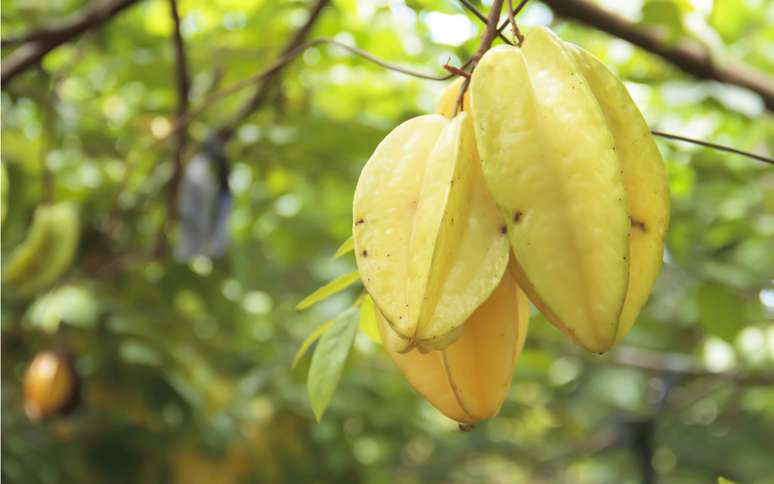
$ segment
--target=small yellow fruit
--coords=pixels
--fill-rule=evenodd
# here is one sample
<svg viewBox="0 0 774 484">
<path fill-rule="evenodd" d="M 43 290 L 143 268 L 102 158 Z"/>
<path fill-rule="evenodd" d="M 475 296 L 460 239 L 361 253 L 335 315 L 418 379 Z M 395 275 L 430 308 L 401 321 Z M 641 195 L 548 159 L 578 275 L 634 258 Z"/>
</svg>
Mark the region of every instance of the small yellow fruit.
<svg viewBox="0 0 774 484">
<path fill-rule="evenodd" d="M 51 351 L 44 351 L 37 354 L 29 365 L 24 378 L 24 405 L 25 413 L 31 421 L 39 421 L 60 412 L 65 411 L 75 403 L 77 394 L 77 385 L 75 373 L 71 363 L 67 357 L 59 353 Z"/>
<path fill-rule="evenodd" d="M 377 313 L 377 320 L 385 349 L 414 389 L 445 415 L 461 423 L 470 424 L 496 416 L 509 388 L 516 360 L 522 349 L 528 328 L 529 310 L 527 297 L 517 286 L 510 274 L 506 273 L 495 291 L 471 316 L 465 323 L 458 339 L 443 350 L 422 353 L 416 349 L 403 353 L 398 352 L 386 343 L 394 337 L 394 333 L 381 314 Z"/>
</svg>

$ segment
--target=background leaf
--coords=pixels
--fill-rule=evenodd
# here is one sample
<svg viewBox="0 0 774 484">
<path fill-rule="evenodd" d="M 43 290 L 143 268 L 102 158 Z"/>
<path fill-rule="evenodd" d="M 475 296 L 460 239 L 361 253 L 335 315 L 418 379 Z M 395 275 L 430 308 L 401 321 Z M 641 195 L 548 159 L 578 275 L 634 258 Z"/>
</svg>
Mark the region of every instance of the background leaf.
<svg viewBox="0 0 774 484">
<path fill-rule="evenodd" d="M 354 239 L 350 234 L 350 237 L 339 246 L 336 251 L 334 255 L 334 260 L 350 252 L 354 249 Z"/>
<path fill-rule="evenodd" d="M 318 423 L 320 421 L 332 398 L 341 377 L 342 371 L 357 331 L 358 324 L 358 308 L 350 308 L 335 319 L 328 330 L 322 335 L 313 355 L 307 381 L 307 389 L 311 405 Z"/>
<path fill-rule="evenodd" d="M 307 337 L 299 348 L 294 357 L 291 368 L 295 368 L 306 353 L 310 346 L 316 342 L 330 327 L 335 320 L 329 320 L 319 326 L 307 336 Z"/>
<path fill-rule="evenodd" d="M 707 333 L 716 335 L 729 342 L 733 342 L 735 337 L 744 325 L 744 300 L 730 289 L 716 284 L 704 283 L 698 289 L 700 323 Z"/>
<path fill-rule="evenodd" d="M 20 299 L 2 286 L 0 480 L 11 484 L 128 484 L 355 483 L 360 484 L 498 482 L 608 484 L 642 481 L 640 463 L 652 463 L 657 481 L 670 484 L 710 483 L 722 475 L 744 484 L 770 484 L 774 471 L 774 390 L 764 383 L 774 372 L 774 284 L 774 177 L 771 166 L 688 144 L 658 140 L 670 179 L 672 209 L 665 260 L 654 291 L 633 329 L 618 346 L 651 352 L 656 367 L 678 360 L 723 373 L 687 375 L 637 367 L 581 352 L 536 312 L 507 397 L 497 418 L 463 434 L 415 393 L 381 348 L 355 339 L 333 408 L 319 424 L 309 409 L 305 371 L 312 359 L 306 353 L 294 371 L 288 365 L 311 332 L 352 305 L 360 291 L 353 286 L 301 313 L 294 308 L 302 298 L 338 276 L 356 270 L 354 256 L 331 257 L 352 232 L 352 196 L 363 165 L 389 131 L 407 119 L 433 111 L 447 83 L 422 80 L 386 70 L 326 45 L 312 49 L 289 65 L 257 111 L 238 125 L 224 150 L 231 169 L 227 181 L 231 196 L 225 252 L 176 261 L 172 254 L 183 233 L 178 219 L 168 219 L 175 143 L 156 138 L 174 123 L 178 102 L 169 1 L 138 1 L 108 22 L 51 51 L 26 73 L 2 85 L 1 258 L 5 264 L 26 234 L 36 207 L 47 202 L 78 204 L 82 228 L 77 257 L 69 271 L 46 290 Z M 623 40 L 552 13 L 547 3 L 532 0 L 516 19 L 525 33 L 537 25 L 548 25 L 562 38 L 590 50 L 622 78 L 652 128 L 721 143 L 770 156 L 774 151 L 774 119 L 758 95 L 720 83 L 701 81 Z M 482 24 L 452 0 L 371 1 L 335 0 L 324 10 L 307 38 L 336 37 L 391 62 L 426 72 L 443 73 L 442 63 L 460 65 L 478 49 Z M 178 0 L 192 84 L 190 106 L 270 65 L 303 21 L 312 1 Z M 772 2 L 764 0 L 678 0 L 662 6 L 680 17 L 664 19 L 687 30 L 675 41 L 717 39 L 708 48 L 718 66 L 731 67 L 740 62 L 766 73 L 774 72 Z M 82 405 L 71 414 L 36 425 L 24 415 L 23 371 L 39 350 L 70 350 L 82 380 Z M 2 1 L 3 40 L 59 22 L 98 0 Z M 250 88 L 212 103 L 191 122 L 182 162 L 184 167 L 200 154 L 209 135 L 241 109 L 255 91 Z M 592 2 L 651 29 L 658 23 L 640 23 L 649 0 Z M 721 341 L 701 316 L 723 314 L 711 327 L 728 334 Z M 19 47 L 3 41 L 3 67 Z M 635 444 L 653 438 L 651 459 Z M 700 298 L 705 283 L 715 288 Z"/>
<path fill-rule="evenodd" d="M 296 305 L 296 310 L 303 310 L 345 289 L 359 280 L 359 274 L 356 270 L 338 277 L 327 284 L 319 288 Z"/>
</svg>

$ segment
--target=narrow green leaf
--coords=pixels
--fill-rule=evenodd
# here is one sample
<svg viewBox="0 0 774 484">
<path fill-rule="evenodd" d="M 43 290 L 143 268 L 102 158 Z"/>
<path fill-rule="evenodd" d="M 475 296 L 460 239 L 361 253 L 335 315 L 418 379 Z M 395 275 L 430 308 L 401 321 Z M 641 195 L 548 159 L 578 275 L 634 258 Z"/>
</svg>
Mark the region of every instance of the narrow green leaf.
<svg viewBox="0 0 774 484">
<path fill-rule="evenodd" d="M 332 398 L 341 376 L 342 371 L 358 328 L 358 310 L 355 306 L 347 310 L 334 319 L 330 327 L 322 336 L 313 354 L 307 381 L 307 390 L 311 405 L 317 421 L 320 421 Z"/>
<path fill-rule="evenodd" d="M 291 368 L 295 368 L 312 344 L 322 336 L 332 324 L 333 320 L 329 320 L 319 326 L 308 335 L 295 355 L 292 363 Z"/>
<path fill-rule="evenodd" d="M 719 484 L 737 484 L 736 482 L 720 476 L 717 481 L 718 483 Z"/>
<path fill-rule="evenodd" d="M 313 293 L 309 295 L 296 305 L 296 309 L 301 310 L 305 309 L 345 289 L 359 280 L 359 275 L 357 271 L 354 271 L 338 277 L 332 281 L 314 291 Z"/>
<path fill-rule="evenodd" d="M 354 241 L 352 236 L 351 236 L 339 246 L 335 253 L 333 258 L 336 259 L 350 252 L 354 249 Z"/>
<path fill-rule="evenodd" d="M 376 319 L 375 308 L 373 301 L 367 293 L 362 299 L 360 313 L 360 321 L 359 326 L 361 331 L 367 335 L 374 343 L 381 344 L 381 337 L 378 328 Z"/>
</svg>

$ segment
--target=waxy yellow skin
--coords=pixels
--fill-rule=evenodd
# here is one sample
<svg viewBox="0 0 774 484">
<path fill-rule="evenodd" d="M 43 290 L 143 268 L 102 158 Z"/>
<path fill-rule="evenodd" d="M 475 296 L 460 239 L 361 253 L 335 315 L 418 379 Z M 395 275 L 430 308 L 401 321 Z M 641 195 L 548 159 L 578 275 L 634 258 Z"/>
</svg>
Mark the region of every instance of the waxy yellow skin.
<svg viewBox="0 0 774 484">
<path fill-rule="evenodd" d="M 24 380 L 24 408 L 28 418 L 34 421 L 39 421 L 54 414 L 66 406 L 72 395 L 75 388 L 75 379 L 72 368 L 66 360 L 59 354 L 49 351 L 45 351 L 37 354 L 30 364 L 26 372 Z"/>
<path fill-rule="evenodd" d="M 471 83 L 471 110 L 485 179 L 508 226 L 508 234 L 516 259 L 510 269 L 535 305 L 574 341 L 593 352 L 605 352 L 630 329 L 649 293 L 659 268 L 668 216 L 668 203 L 663 163 L 641 116 L 620 82 L 587 53 L 566 45 L 547 29 L 539 27 L 529 31 L 522 48 L 502 46 L 488 50 L 474 72 Z M 641 222 L 646 229 L 638 233 Z"/>
<path fill-rule="evenodd" d="M 662 263 L 665 237 L 669 222 L 669 200 L 668 183 L 664 163 L 649 127 L 622 82 L 606 68 L 604 64 L 587 51 L 573 44 L 563 43 L 572 55 L 581 71 L 586 78 L 604 114 L 607 125 L 613 136 L 623 175 L 628 210 L 631 226 L 629 241 L 629 275 L 628 288 L 619 323 L 616 339 L 621 340 L 632 327 L 654 284 Z"/>
<path fill-rule="evenodd" d="M 353 208 L 353 235 L 357 265 L 365 286 L 384 318 L 403 342 L 397 341 L 395 347 L 404 351 L 414 346 L 427 350 L 444 348 L 459 336 L 462 324 L 489 296 L 498 284 L 507 266 L 509 249 L 500 215 L 486 187 L 478 158 L 470 114 L 463 113 L 450 120 L 442 115 L 425 115 L 406 121 L 394 130 L 381 142 L 361 173 L 355 193 Z"/>
<path fill-rule="evenodd" d="M 440 114 L 448 118 L 453 118 L 458 110 L 458 105 L 459 95 L 465 80 L 464 78 L 459 77 L 450 83 L 443 93 L 438 103 L 436 111 Z M 464 96 L 463 105 L 463 111 L 468 111 L 470 107 L 470 89 L 467 89 Z"/>
<path fill-rule="evenodd" d="M 390 342 L 397 337 L 382 315 L 377 310 L 377 318 L 382 339 L 387 353 L 400 369 L 413 388 L 445 415 L 461 423 L 471 424 L 496 415 L 509 389 L 516 360 L 523 347 L 528 327 L 529 305 L 527 297 L 518 287 L 510 274 L 506 273 L 493 293 L 470 317 L 465 323 L 458 339 L 443 350 L 421 353 L 417 348 L 405 353 L 396 352 Z"/>
</svg>

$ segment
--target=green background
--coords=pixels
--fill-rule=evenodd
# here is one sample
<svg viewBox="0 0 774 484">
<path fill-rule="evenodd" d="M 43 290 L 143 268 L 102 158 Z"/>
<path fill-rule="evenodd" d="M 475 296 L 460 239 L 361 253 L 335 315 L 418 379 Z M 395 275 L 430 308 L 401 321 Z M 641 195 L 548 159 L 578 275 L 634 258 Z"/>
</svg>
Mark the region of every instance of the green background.
<svg viewBox="0 0 774 484">
<path fill-rule="evenodd" d="M 763 163 L 685 144 L 658 142 L 668 167 L 673 208 L 666 259 L 653 295 L 633 331 L 613 354 L 600 357 L 581 352 L 536 313 L 507 399 L 499 416 L 464 434 L 413 392 L 380 348 L 360 331 L 330 407 L 318 425 L 305 392 L 310 355 L 291 371 L 292 356 L 310 331 L 352 304 L 361 291 L 357 285 L 301 314 L 293 306 L 314 288 L 355 268 L 351 255 L 334 260 L 331 255 L 351 230 L 351 198 L 359 171 L 380 139 L 401 121 L 432 110 L 446 84 L 390 72 L 329 45 L 309 50 L 289 67 L 263 107 L 243 122 L 227 148 L 233 205 L 229 221 L 230 247 L 224 256 L 181 262 L 155 251 L 167 218 L 165 184 L 174 170 L 171 143 L 155 139 L 172 123 L 178 103 L 168 1 L 146 0 L 47 55 L 41 63 L 2 87 L 2 157 L 9 187 L 3 199 L 2 254 L 4 262 L 26 234 L 34 208 L 46 200 L 78 202 L 83 224 L 76 263 L 55 285 L 28 298 L 13 298 L 4 287 L 2 303 L 2 479 L 7 483 L 474 482 L 639 483 L 648 469 L 668 483 L 708 483 L 722 476 L 744 483 L 774 482 L 774 285 L 774 170 Z M 595 53 L 623 78 L 652 127 L 764 154 L 774 152 L 774 121 L 759 97 L 744 89 L 689 78 L 660 59 L 611 36 L 555 17 L 537 0 L 518 16 L 522 28 L 543 24 Z M 400 65 L 438 74 L 448 60 L 457 65 L 475 51 L 482 25 L 453 1 L 335 1 L 322 13 L 310 37 L 333 36 Z M 180 0 L 179 5 L 192 82 L 191 103 L 266 67 L 305 18 L 309 3 L 296 1 Z M 720 63 L 733 59 L 765 71 L 774 72 L 774 2 L 763 0 L 602 2 L 642 26 L 660 29 L 667 41 L 689 38 L 704 43 Z M 64 347 L 75 355 L 83 399 L 74 413 L 33 424 L 24 417 L 21 384 L 26 366 L 38 350 Z M 4 37 L 54 22 L 86 5 L 78 0 L 2 0 Z M 231 117 L 251 92 L 246 90 L 214 103 L 191 123 L 183 159 L 190 161 L 212 129 Z M 674 366 L 695 368 L 693 373 L 658 370 Z M 165 232 L 174 241 L 179 233 L 174 225 Z"/>
</svg>

